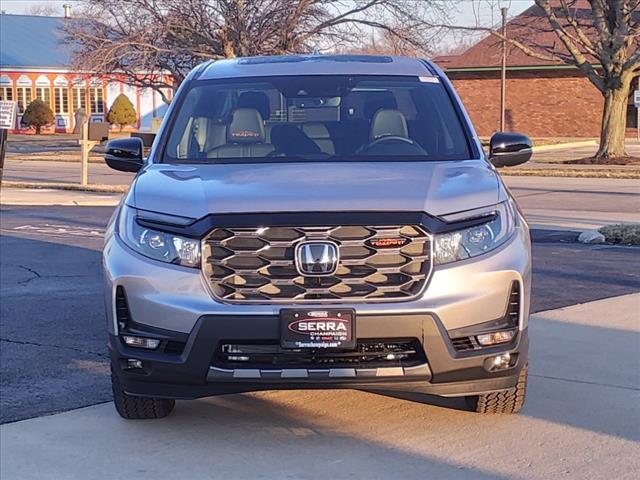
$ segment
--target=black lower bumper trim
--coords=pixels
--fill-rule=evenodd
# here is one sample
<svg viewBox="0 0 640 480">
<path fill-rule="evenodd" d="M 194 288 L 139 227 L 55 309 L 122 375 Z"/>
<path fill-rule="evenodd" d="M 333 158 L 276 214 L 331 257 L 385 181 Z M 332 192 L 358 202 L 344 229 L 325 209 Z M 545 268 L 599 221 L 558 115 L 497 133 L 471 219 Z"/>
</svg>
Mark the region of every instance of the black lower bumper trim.
<svg viewBox="0 0 640 480">
<path fill-rule="evenodd" d="M 183 353 L 173 354 L 137 349 L 124 345 L 118 337 L 110 336 L 110 348 L 113 369 L 127 393 L 134 395 L 171 398 L 195 398 L 223 394 L 275 389 L 316 388 L 349 388 L 365 390 L 370 389 L 458 396 L 509 388 L 515 385 L 519 372 L 527 360 L 528 340 L 527 331 L 520 332 L 515 342 L 507 347 L 488 348 L 473 355 L 457 353 L 439 319 L 427 314 L 408 314 L 404 315 L 359 315 L 357 327 L 358 339 L 403 338 L 416 338 L 424 351 L 427 370 L 418 375 L 381 374 L 368 376 L 341 372 L 330 374 L 283 377 L 282 372 L 255 378 L 255 372 L 250 375 L 234 373 L 217 376 L 211 374 L 218 345 L 227 339 L 240 338 L 245 342 L 279 338 L 279 316 L 202 316 L 188 337 Z M 489 373 L 482 366 L 487 357 L 505 352 L 517 353 L 517 363 L 507 370 Z M 135 369 L 128 368 L 129 359 L 141 360 L 143 367 Z"/>
</svg>

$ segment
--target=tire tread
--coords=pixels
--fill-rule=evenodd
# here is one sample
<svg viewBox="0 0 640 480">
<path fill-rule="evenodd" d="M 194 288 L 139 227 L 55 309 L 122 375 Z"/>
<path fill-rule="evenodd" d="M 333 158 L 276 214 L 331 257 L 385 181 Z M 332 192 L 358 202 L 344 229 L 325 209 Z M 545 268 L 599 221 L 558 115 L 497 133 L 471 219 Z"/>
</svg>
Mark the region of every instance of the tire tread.
<svg viewBox="0 0 640 480">
<path fill-rule="evenodd" d="M 525 365 L 520 372 L 516 386 L 512 388 L 497 392 L 493 392 L 470 397 L 466 397 L 472 409 L 478 413 L 495 414 L 514 414 L 519 412 L 522 408 L 525 402 L 528 373 L 528 365 Z"/>
<path fill-rule="evenodd" d="M 175 400 L 171 399 L 166 399 L 142 397 L 129 395 L 124 392 L 116 375 L 112 374 L 111 377 L 112 382 L 113 398 L 116 409 L 120 416 L 126 419 L 156 419 L 166 417 L 171 413 L 175 406 Z"/>
</svg>

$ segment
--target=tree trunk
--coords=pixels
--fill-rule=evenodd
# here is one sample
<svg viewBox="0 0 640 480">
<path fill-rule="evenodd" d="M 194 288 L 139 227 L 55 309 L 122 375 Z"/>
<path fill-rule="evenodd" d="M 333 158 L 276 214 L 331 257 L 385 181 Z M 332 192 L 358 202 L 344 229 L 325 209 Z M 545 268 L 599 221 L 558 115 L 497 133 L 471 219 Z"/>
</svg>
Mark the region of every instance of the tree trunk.
<svg viewBox="0 0 640 480">
<path fill-rule="evenodd" d="M 596 158 L 606 158 L 626 156 L 625 145 L 626 122 L 628 97 L 630 92 L 630 86 L 625 83 L 616 89 L 612 89 L 605 92 L 605 102 L 601 128 L 600 145 Z"/>
<path fill-rule="evenodd" d="M 40 135 L 41 133 L 41 127 L 40 125 L 36 125 L 35 127 L 35 131 L 36 135 Z"/>
</svg>

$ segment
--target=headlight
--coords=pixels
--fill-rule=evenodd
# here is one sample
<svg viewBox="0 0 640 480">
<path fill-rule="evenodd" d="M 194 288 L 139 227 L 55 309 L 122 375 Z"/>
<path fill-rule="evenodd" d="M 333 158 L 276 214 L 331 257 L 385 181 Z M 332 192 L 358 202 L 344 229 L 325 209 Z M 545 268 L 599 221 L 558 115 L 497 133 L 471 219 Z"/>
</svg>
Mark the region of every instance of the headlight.
<svg viewBox="0 0 640 480">
<path fill-rule="evenodd" d="M 144 256 L 164 262 L 191 267 L 200 267 L 200 241 L 196 239 L 191 239 L 168 233 L 154 230 L 139 225 L 136 220 L 136 210 L 123 204 L 118 221 L 118 235 L 127 246 Z"/>
<path fill-rule="evenodd" d="M 490 251 L 500 246 L 512 236 L 517 226 L 517 214 L 515 206 L 511 200 L 496 205 L 496 217 L 489 222 L 465 229 L 448 233 L 435 235 L 434 242 L 434 264 L 438 265 L 474 257 Z"/>
</svg>

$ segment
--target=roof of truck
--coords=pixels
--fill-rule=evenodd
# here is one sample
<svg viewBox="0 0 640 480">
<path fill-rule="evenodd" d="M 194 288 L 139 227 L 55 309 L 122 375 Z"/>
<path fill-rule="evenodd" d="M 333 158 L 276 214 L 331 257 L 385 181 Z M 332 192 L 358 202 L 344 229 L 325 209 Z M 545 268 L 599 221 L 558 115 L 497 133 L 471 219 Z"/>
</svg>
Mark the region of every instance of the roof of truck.
<svg viewBox="0 0 640 480">
<path fill-rule="evenodd" d="M 313 55 L 292 55 L 249 57 L 215 61 L 206 65 L 198 79 L 207 79 L 291 75 L 388 75 L 411 76 L 435 76 L 424 61 L 414 58 L 390 56 L 352 55 Z"/>
</svg>

